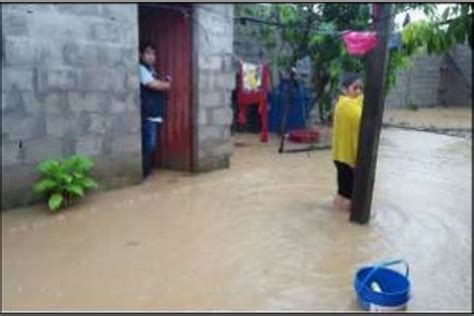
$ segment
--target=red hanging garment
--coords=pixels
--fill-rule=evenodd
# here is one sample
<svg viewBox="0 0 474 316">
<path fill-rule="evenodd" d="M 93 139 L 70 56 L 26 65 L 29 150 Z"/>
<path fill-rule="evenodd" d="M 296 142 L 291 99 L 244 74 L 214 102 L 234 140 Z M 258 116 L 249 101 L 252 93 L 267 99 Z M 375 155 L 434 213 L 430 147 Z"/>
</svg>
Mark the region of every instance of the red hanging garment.
<svg viewBox="0 0 474 316">
<path fill-rule="evenodd" d="M 342 37 L 347 50 L 350 55 L 356 55 L 361 56 L 366 54 L 376 47 L 377 41 L 377 36 L 376 32 L 362 32 L 348 31 L 343 34 Z"/>
<path fill-rule="evenodd" d="M 262 76 L 259 88 L 255 90 L 245 91 L 243 79 L 243 63 L 241 62 L 239 69 L 237 81 L 237 99 L 238 111 L 237 122 L 243 126 L 247 120 L 247 112 L 248 106 L 254 104 L 258 107 L 258 111 L 261 121 L 261 142 L 268 142 L 268 104 L 267 95 L 271 89 L 270 72 L 268 65 L 264 64 L 260 65 L 262 73 L 261 76 Z"/>
</svg>

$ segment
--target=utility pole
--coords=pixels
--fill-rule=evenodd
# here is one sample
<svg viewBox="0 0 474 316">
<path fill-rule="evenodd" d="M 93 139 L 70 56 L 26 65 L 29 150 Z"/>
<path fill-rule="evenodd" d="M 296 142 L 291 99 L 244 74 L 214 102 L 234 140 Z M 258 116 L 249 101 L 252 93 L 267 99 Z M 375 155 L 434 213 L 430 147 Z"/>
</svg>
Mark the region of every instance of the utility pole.
<svg viewBox="0 0 474 316">
<path fill-rule="evenodd" d="M 384 102 L 384 86 L 386 79 L 386 72 L 388 60 L 388 40 L 391 33 L 393 4 L 378 4 L 374 11 L 374 29 L 377 33 L 377 46 L 368 54 L 366 62 L 366 80 L 364 92 L 364 101 L 360 129 L 357 162 L 354 172 L 354 185 L 352 197 L 352 205 L 350 221 L 362 224 L 368 223 L 370 219 L 372 198 L 376 167 L 378 147 L 383 118 Z"/>
</svg>

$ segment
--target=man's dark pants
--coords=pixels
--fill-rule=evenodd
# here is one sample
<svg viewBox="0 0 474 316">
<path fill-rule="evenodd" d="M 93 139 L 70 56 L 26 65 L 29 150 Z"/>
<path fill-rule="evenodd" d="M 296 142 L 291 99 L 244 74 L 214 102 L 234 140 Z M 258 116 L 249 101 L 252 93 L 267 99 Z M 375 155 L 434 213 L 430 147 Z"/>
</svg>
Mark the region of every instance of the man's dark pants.
<svg viewBox="0 0 474 316">
<path fill-rule="evenodd" d="M 143 169 L 143 173 L 144 177 L 148 176 L 151 172 L 154 166 L 157 146 L 157 142 L 160 138 L 160 123 L 151 121 L 146 118 L 142 120 L 142 151 Z"/>
</svg>

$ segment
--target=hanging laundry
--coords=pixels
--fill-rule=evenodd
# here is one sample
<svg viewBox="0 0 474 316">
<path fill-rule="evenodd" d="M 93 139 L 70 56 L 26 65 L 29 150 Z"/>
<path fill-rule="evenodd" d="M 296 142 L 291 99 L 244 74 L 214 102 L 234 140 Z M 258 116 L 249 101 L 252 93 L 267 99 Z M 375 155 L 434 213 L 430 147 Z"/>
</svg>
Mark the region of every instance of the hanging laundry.
<svg viewBox="0 0 474 316">
<path fill-rule="evenodd" d="M 361 56 L 366 54 L 376 47 L 377 41 L 377 36 L 376 32 L 364 32 L 346 31 L 342 36 L 346 48 L 350 55 L 356 55 Z"/>
<path fill-rule="evenodd" d="M 262 70 L 260 66 L 254 64 L 248 63 L 243 63 L 242 66 L 242 72 L 243 90 L 246 92 L 254 91 L 259 89 L 261 85 L 262 81 Z"/>
<path fill-rule="evenodd" d="M 300 59 L 296 62 L 296 70 L 298 74 L 305 75 L 309 75 L 311 71 L 311 60 L 309 56 L 305 56 L 304 58 Z"/>
</svg>

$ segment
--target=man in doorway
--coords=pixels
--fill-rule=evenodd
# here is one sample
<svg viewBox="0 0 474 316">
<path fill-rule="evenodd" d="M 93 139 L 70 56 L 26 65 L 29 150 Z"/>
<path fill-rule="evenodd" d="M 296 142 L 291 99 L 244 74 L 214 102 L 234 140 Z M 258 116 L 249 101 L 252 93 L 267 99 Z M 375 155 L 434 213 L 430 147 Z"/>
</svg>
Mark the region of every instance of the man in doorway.
<svg viewBox="0 0 474 316">
<path fill-rule="evenodd" d="M 163 122 L 164 106 L 164 92 L 170 89 L 171 83 L 171 79 L 168 75 L 165 80 L 158 79 L 154 66 L 156 62 L 156 50 L 154 45 L 150 42 L 141 43 L 139 50 L 140 56 L 139 75 L 140 79 L 141 105 L 142 129 L 142 148 L 143 172 L 145 177 L 149 175 L 154 166 L 154 160 L 156 153 L 157 143 L 160 138 L 160 127 Z"/>
</svg>

